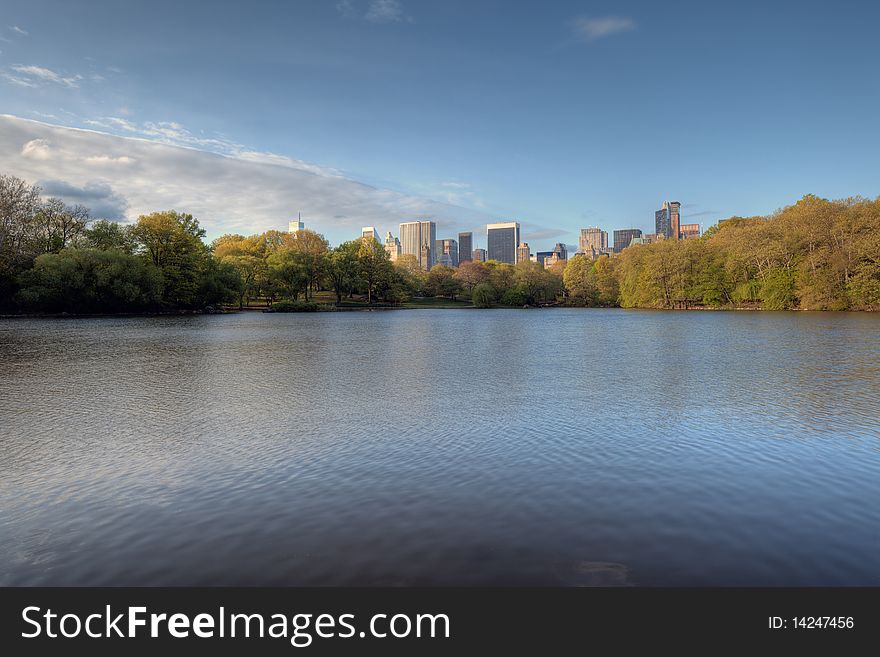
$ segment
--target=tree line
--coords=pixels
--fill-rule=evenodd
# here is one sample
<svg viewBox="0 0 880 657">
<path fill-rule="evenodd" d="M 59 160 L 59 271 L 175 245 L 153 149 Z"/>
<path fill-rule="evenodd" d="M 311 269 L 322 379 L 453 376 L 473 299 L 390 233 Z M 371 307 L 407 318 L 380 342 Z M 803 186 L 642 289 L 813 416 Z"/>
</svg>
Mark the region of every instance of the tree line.
<svg viewBox="0 0 880 657">
<path fill-rule="evenodd" d="M 227 305 L 312 306 L 317 292 L 331 293 L 337 305 L 355 302 L 398 304 L 422 296 L 469 300 L 477 307 L 549 304 L 662 308 L 688 306 L 829 309 L 871 308 L 880 305 L 880 200 L 850 199 L 833 202 L 810 196 L 768 217 L 732 218 L 710 229 L 701 238 L 629 247 L 617 256 L 595 259 L 579 256 L 546 269 L 537 263 L 465 262 L 455 269 L 440 264 L 424 272 L 413 255 L 403 255 L 392 262 L 383 246 L 373 239 L 355 239 L 331 248 L 325 237 L 309 229 L 290 233 L 272 230 L 253 235 L 226 234 L 208 244 L 198 221 L 192 215 L 169 210 L 142 215 L 131 225 L 90 218 L 88 208 L 41 196 L 39 188 L 13 176 L 0 176 L 0 309 L 7 312 L 112 313 L 202 309 Z"/>
<path fill-rule="evenodd" d="M 747 307 L 774 310 L 833 310 L 868 309 L 880 307 L 880 199 L 854 198 L 830 201 L 809 194 L 794 204 L 767 216 L 733 217 L 709 228 L 701 238 L 678 241 L 669 240 L 629 247 L 616 257 L 593 261 L 576 258 L 570 261 L 564 275 L 566 287 L 573 300 L 583 305 L 618 305 L 625 308 L 723 307 Z"/>
</svg>

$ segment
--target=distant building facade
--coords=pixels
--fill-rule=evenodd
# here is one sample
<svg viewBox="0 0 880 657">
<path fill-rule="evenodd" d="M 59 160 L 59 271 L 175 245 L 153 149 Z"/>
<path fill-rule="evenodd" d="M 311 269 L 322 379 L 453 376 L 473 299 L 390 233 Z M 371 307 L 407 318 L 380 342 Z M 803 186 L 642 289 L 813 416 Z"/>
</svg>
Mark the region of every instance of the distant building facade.
<svg viewBox="0 0 880 657">
<path fill-rule="evenodd" d="M 459 264 L 472 260 L 473 242 L 473 232 L 459 232 L 458 237 Z"/>
<path fill-rule="evenodd" d="M 434 264 L 434 248 L 436 240 L 436 224 L 432 221 L 416 221 L 400 223 L 400 234 L 401 254 L 409 254 L 415 256 L 422 270 L 429 271 Z"/>
<path fill-rule="evenodd" d="M 435 242 L 435 264 L 443 264 L 449 267 L 457 267 L 459 263 L 458 254 L 458 242 L 454 239 L 442 239 Z"/>
<path fill-rule="evenodd" d="M 473 250 L 472 255 L 472 260 L 476 262 L 487 262 L 488 258 L 487 250 L 478 248 Z"/>
<path fill-rule="evenodd" d="M 680 224 L 680 235 L 681 239 L 692 239 L 699 238 L 701 234 L 701 229 L 700 224 Z"/>
<path fill-rule="evenodd" d="M 517 250 L 520 243 L 520 226 L 518 222 L 501 222 L 487 225 L 487 245 L 488 259 L 511 264 L 517 264 Z"/>
<path fill-rule="evenodd" d="M 386 253 L 388 253 L 390 261 L 395 262 L 401 254 L 401 245 L 399 239 L 393 236 L 391 232 L 389 231 L 386 236 L 384 246 Z"/>
<path fill-rule="evenodd" d="M 298 219 L 289 221 L 288 226 L 288 233 L 294 233 L 301 230 L 304 230 L 305 228 L 304 224 L 301 219 L 301 213 L 298 213 Z"/>
<path fill-rule="evenodd" d="M 597 227 L 591 227 L 589 228 L 584 228 L 580 230 L 579 245 L 578 251 L 588 255 L 594 255 L 604 252 L 608 246 L 608 233 Z"/>
<path fill-rule="evenodd" d="M 667 239 L 672 239 L 676 240 L 680 239 L 680 202 L 674 201 L 664 201 L 660 210 L 655 211 L 655 232 Z"/>
<path fill-rule="evenodd" d="M 629 229 L 625 229 L 615 230 L 613 234 L 614 243 L 613 246 L 614 253 L 620 253 L 624 248 L 628 247 L 634 238 L 642 238 L 642 233 L 641 229 L 631 228 Z"/>
</svg>

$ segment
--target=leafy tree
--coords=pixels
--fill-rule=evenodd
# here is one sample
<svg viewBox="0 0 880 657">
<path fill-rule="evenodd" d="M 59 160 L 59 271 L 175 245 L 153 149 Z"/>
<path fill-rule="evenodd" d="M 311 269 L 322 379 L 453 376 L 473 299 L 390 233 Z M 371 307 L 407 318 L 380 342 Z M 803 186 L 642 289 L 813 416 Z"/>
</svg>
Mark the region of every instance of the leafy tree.
<svg viewBox="0 0 880 657">
<path fill-rule="evenodd" d="M 117 250 L 130 255 L 134 253 L 137 245 L 129 227 L 118 222 L 106 220 L 98 220 L 90 224 L 83 232 L 77 244 L 83 248 L 93 248 L 101 250 Z"/>
<path fill-rule="evenodd" d="M 343 295 L 347 294 L 353 287 L 358 279 L 359 273 L 358 251 L 361 243 L 357 240 L 342 243 L 327 254 L 325 271 L 326 276 L 337 297 L 337 303 L 341 303 Z"/>
<path fill-rule="evenodd" d="M 163 300 L 167 305 L 175 307 L 186 307 L 195 305 L 198 275 L 210 253 L 202 240 L 206 232 L 199 226 L 199 222 L 191 215 L 172 211 L 165 211 L 140 216 L 130 231 L 144 257 L 161 271 L 164 283 Z"/>
<path fill-rule="evenodd" d="M 487 283 L 480 283 L 475 286 L 472 291 L 472 301 L 474 306 L 478 308 L 489 308 L 494 304 L 496 296 L 496 291 Z"/>
<path fill-rule="evenodd" d="M 448 297 L 453 300 L 462 290 L 462 283 L 456 278 L 454 269 L 445 265 L 439 264 L 433 267 L 428 274 L 427 279 L 427 291 L 434 296 L 439 296 Z"/>
<path fill-rule="evenodd" d="M 74 313 L 139 311 L 154 308 L 162 299 L 162 277 L 158 268 L 141 258 L 113 250 L 103 251 L 95 249 L 66 249 L 58 253 L 43 254 L 36 259 L 34 267 L 21 275 L 20 301 L 27 308 L 57 312 L 65 311 Z"/>
<path fill-rule="evenodd" d="M 366 286 L 368 303 L 372 303 L 376 297 L 379 290 L 389 285 L 391 281 L 392 267 L 388 254 L 382 245 L 370 238 L 362 238 L 357 253 L 359 275 Z"/>
<path fill-rule="evenodd" d="M 596 264 L 589 256 L 576 256 L 568 261 L 563 274 L 564 286 L 569 296 L 574 303 L 587 306 L 596 305 L 600 295 L 597 283 Z"/>
</svg>

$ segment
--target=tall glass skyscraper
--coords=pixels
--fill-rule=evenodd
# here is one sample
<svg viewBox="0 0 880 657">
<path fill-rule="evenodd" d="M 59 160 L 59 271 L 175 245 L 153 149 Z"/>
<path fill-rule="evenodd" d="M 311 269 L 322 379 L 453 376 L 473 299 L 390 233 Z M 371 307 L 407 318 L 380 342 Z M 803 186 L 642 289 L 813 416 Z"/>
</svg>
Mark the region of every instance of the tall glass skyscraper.
<svg viewBox="0 0 880 657">
<path fill-rule="evenodd" d="M 414 255 L 423 270 L 429 271 L 435 263 L 436 224 L 432 221 L 415 221 L 400 224 L 400 234 L 401 254 L 407 254 Z"/>
<path fill-rule="evenodd" d="M 459 232 L 458 237 L 459 263 L 461 263 L 472 260 L 473 242 L 473 232 Z"/>
<path fill-rule="evenodd" d="M 518 222 L 504 222 L 487 225 L 487 243 L 488 259 L 511 264 L 517 264 L 517 249 L 520 243 L 520 226 Z"/>
</svg>

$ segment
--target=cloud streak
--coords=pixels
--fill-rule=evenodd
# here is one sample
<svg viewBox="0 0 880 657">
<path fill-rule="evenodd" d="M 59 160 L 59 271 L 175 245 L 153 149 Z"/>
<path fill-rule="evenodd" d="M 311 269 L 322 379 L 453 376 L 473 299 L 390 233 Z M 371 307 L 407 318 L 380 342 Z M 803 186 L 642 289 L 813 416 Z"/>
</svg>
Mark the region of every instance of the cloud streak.
<svg viewBox="0 0 880 657">
<path fill-rule="evenodd" d="M 80 75 L 66 76 L 47 68 L 35 65 L 26 65 L 16 64 L 9 67 L 3 76 L 6 80 L 16 85 L 34 88 L 46 84 L 55 84 L 70 88 L 77 88 L 83 77 Z"/>
<path fill-rule="evenodd" d="M 223 154 L 145 138 L 139 132 L 155 130 L 162 139 L 191 135 L 182 125 L 166 126 L 167 131 L 129 124 L 136 129 L 127 137 L 90 130 L 75 129 L 0 114 L 0 172 L 16 175 L 32 182 L 50 181 L 56 190 L 67 190 L 66 200 L 75 201 L 69 190 L 78 189 L 105 203 L 105 209 L 122 208 L 128 221 L 155 210 L 174 209 L 190 212 L 199 218 L 211 238 L 230 231 L 247 234 L 286 227 L 288 219 L 301 210 L 307 226 L 325 234 L 333 243 L 353 238 L 363 225 L 374 225 L 381 231 L 398 232 L 398 224 L 418 216 L 431 216 L 438 224 L 438 235 L 453 235 L 460 230 L 480 231 L 483 224 L 495 220 L 492 215 L 427 198 L 374 187 L 350 179 L 338 172 L 283 156 L 244 150 Z"/>
<path fill-rule="evenodd" d="M 592 42 L 615 35 L 635 30 L 637 26 L 634 20 L 630 18 L 618 16 L 609 16 L 605 17 L 594 18 L 586 17 L 578 17 L 571 23 L 575 34 L 579 39 L 585 42 Z"/>
</svg>

